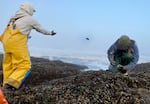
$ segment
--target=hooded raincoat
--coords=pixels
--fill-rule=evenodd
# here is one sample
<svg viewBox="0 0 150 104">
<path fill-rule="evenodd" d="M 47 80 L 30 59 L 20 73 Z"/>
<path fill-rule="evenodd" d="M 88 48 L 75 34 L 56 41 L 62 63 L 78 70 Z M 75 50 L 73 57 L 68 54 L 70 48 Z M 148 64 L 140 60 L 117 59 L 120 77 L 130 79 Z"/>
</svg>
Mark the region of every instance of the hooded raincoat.
<svg viewBox="0 0 150 104">
<path fill-rule="evenodd" d="M 10 20 L 7 27 L 6 28 L 2 34 L 0 38 L 1 42 L 2 40 L 4 50 L 3 65 L 3 74 L 4 76 L 3 81 L 3 85 L 8 84 L 16 88 L 17 89 L 19 89 L 24 82 L 25 80 L 28 76 L 30 74 L 31 68 L 30 56 L 29 55 L 27 43 L 28 37 L 32 29 L 33 29 L 46 35 L 51 35 L 51 32 L 48 31 L 42 28 L 40 25 L 32 16 L 35 11 L 31 4 L 27 3 L 23 3 L 20 7 L 20 8 L 16 13 Z"/>
<path fill-rule="evenodd" d="M 127 62 L 121 62 L 125 64 L 126 65 L 122 65 L 124 66 L 128 69 L 126 70 L 130 70 L 133 69 L 136 65 L 139 59 L 139 53 L 138 48 L 135 41 L 133 40 L 131 40 L 132 44 L 130 45 L 128 50 L 131 50 L 130 51 L 132 57 L 132 61 L 131 59 L 130 61 L 126 63 Z M 120 57 L 117 52 L 118 52 L 117 44 L 117 40 L 115 43 L 111 45 L 107 52 L 108 58 L 108 59 L 110 62 L 115 61 L 116 61 L 115 58 L 117 55 Z M 110 64 L 109 69 L 110 69 L 114 66 Z M 117 63 L 120 64 L 121 64 L 121 63 Z M 127 52 L 128 55 L 128 51 Z"/>
</svg>

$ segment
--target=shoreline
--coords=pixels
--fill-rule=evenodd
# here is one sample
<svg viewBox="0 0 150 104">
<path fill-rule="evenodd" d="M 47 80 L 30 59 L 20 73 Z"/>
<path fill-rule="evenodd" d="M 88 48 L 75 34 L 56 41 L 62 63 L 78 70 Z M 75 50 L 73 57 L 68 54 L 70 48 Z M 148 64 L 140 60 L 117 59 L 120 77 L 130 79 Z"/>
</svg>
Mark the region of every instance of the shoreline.
<svg viewBox="0 0 150 104">
<path fill-rule="evenodd" d="M 94 103 L 99 104 L 105 104 L 109 103 L 118 104 L 129 104 L 133 103 L 138 104 L 149 104 L 150 100 L 150 72 L 149 67 L 150 69 L 150 63 L 145 63 L 139 64 L 131 71 L 130 71 L 128 76 L 124 76 L 124 75 L 118 73 L 118 74 L 102 70 L 94 71 L 95 70 L 87 71 L 82 71 L 87 68 L 86 66 L 82 66 L 74 64 L 65 63 L 61 61 L 57 60 L 58 61 L 51 61 L 47 59 L 39 58 L 35 57 L 31 57 L 32 65 L 32 69 L 31 73 L 20 90 L 17 91 L 12 93 L 13 92 L 4 93 L 6 97 L 10 104 L 14 104 L 14 103 L 18 104 L 20 103 L 37 104 L 35 103 L 42 104 L 77 104 L 81 103 L 90 104 Z M 0 75 L 1 79 L 1 83 L 2 81 L 2 75 Z"/>
</svg>

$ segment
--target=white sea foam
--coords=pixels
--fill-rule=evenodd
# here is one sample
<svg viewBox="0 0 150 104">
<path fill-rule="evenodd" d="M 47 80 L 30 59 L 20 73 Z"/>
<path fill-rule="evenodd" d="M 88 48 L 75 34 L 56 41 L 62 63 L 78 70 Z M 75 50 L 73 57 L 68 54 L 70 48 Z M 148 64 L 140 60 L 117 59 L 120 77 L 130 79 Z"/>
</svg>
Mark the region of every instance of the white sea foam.
<svg viewBox="0 0 150 104">
<path fill-rule="evenodd" d="M 99 54 L 95 52 L 95 53 L 91 51 L 92 52 L 77 51 L 67 50 L 49 49 L 50 50 L 44 49 L 40 50 L 38 49 L 34 49 L 34 52 L 32 49 L 31 54 L 33 56 L 34 56 L 46 58 L 52 60 L 60 60 L 64 62 L 76 64 L 88 66 L 86 67 L 90 68 L 85 70 L 100 70 L 100 69 L 104 70 L 108 69 L 109 63 L 108 59 L 107 58 L 107 54 Z M 148 56 L 141 56 L 141 54 L 138 62 L 139 63 L 141 63 L 150 62 L 150 57 Z M 45 50 L 47 51 L 44 51 Z"/>
</svg>

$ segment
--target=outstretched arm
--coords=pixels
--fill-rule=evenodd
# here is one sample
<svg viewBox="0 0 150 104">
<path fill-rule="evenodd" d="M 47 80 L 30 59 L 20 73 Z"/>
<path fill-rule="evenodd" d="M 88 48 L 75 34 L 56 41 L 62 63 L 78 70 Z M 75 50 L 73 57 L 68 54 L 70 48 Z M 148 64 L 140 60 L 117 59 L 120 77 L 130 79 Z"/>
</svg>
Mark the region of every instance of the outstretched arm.
<svg viewBox="0 0 150 104">
<path fill-rule="evenodd" d="M 53 31 L 49 31 L 45 29 L 35 20 L 32 21 L 33 25 L 32 23 L 33 30 L 34 29 L 39 32 L 45 35 L 52 35 L 52 36 L 56 34 L 57 33 Z"/>
</svg>

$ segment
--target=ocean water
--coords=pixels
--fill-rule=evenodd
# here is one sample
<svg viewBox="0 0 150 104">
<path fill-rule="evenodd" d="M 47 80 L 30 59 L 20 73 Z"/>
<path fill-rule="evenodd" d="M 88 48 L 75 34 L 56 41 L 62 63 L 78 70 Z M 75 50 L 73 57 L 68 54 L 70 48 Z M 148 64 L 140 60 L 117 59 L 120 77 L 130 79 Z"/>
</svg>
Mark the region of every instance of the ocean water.
<svg viewBox="0 0 150 104">
<path fill-rule="evenodd" d="M 67 50 L 45 49 L 40 50 L 38 49 L 33 49 L 35 50 L 30 50 L 30 55 L 32 56 L 45 58 L 51 60 L 60 60 L 67 63 L 71 63 L 80 65 L 84 65 L 88 67 L 90 71 L 91 70 L 99 70 L 101 69 L 106 70 L 108 68 L 109 62 L 108 62 L 106 54 L 101 54 L 91 51 L 77 51 Z M 47 51 L 44 51 L 45 50 Z"/>
<path fill-rule="evenodd" d="M 108 69 L 109 63 L 109 61 L 108 61 L 106 52 L 101 53 L 101 54 L 97 52 L 97 53 L 92 51 L 88 51 L 84 52 L 85 51 L 80 51 L 64 50 L 54 50 L 54 49 L 43 51 L 45 50 L 38 50 L 38 51 L 35 49 L 30 52 L 32 56 L 40 57 L 45 58 L 51 60 L 60 60 L 64 62 L 76 64 L 80 65 L 84 65 L 88 67 L 87 71 L 88 70 L 104 70 Z M 150 57 L 146 56 L 140 56 L 138 63 L 141 63 L 150 62 Z"/>
<path fill-rule="evenodd" d="M 98 57 L 94 56 L 53 56 L 48 59 L 53 60 L 60 60 L 64 62 L 76 64 L 80 65 L 84 65 L 88 67 L 90 71 L 91 70 L 98 70 L 103 69 L 101 70 L 106 70 L 108 66 L 108 62 L 106 61 L 104 57 L 100 57 L 96 56 Z"/>
<path fill-rule="evenodd" d="M 84 52 L 78 51 L 62 50 L 46 49 L 34 49 L 30 50 L 30 55 L 36 57 L 45 58 L 51 60 L 60 60 L 64 62 L 69 63 L 81 65 L 87 66 L 89 68 L 85 70 L 104 70 L 108 69 L 109 63 L 108 59 L 107 58 L 107 54 L 105 54 L 106 52 L 105 53 L 101 53 L 101 54 L 88 51 Z M 140 57 L 138 63 L 143 63 L 150 62 L 150 57 L 148 56 L 144 56 L 140 55 Z M 0 51 L 2 54 L 3 52 L 3 50 Z"/>
<path fill-rule="evenodd" d="M 106 70 L 108 68 L 109 62 L 108 62 L 106 54 L 100 54 L 99 52 L 91 51 L 81 51 L 67 50 L 57 49 L 37 48 L 29 47 L 30 56 L 45 58 L 51 60 L 60 60 L 64 62 L 69 63 L 81 65 L 87 66 L 89 68 L 86 70 L 101 70 L 99 69 Z M 0 47 L 0 52 L 3 53 L 3 49 L 1 48 Z"/>
<path fill-rule="evenodd" d="M 29 48 L 30 54 L 32 56 L 44 58 L 51 60 L 60 60 L 67 63 L 71 63 L 80 65 L 84 65 L 88 67 L 89 68 L 85 70 L 104 70 L 108 69 L 109 63 L 109 61 L 108 61 L 106 52 L 98 53 L 100 52 L 92 51 L 78 51 L 68 50 L 52 49 L 47 49 L 35 48 L 31 47 L 33 48 Z M 150 62 L 150 56 L 140 55 L 140 57 L 138 63 L 143 63 Z M 3 53 L 3 51 L 1 48 L 0 53 Z"/>
<path fill-rule="evenodd" d="M 63 56 L 55 55 L 57 56 L 49 55 L 50 56 L 46 55 L 42 56 L 43 55 L 39 55 L 35 57 L 39 57 L 51 60 L 60 60 L 64 62 L 69 63 L 81 65 L 87 66 L 89 68 L 85 70 L 105 70 L 107 69 L 109 64 L 107 60 L 103 57 L 89 56 L 71 56 L 67 55 L 69 56 L 65 55 Z"/>
</svg>

